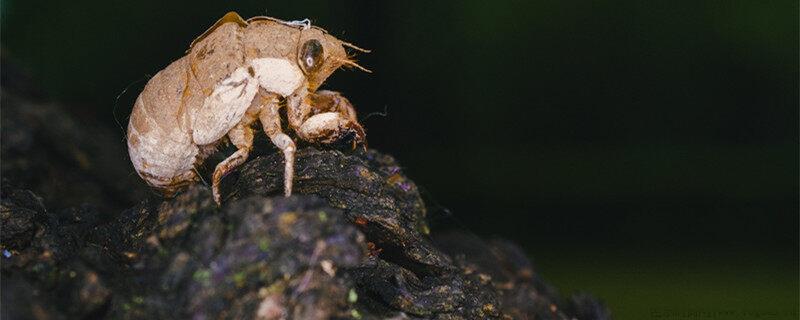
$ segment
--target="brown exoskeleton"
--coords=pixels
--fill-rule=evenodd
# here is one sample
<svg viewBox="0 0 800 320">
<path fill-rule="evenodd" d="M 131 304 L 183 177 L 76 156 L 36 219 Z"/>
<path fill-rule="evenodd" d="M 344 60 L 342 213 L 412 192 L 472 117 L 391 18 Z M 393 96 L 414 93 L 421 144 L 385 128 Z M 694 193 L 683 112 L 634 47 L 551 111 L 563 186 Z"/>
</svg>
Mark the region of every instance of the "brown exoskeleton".
<svg viewBox="0 0 800 320">
<path fill-rule="evenodd" d="M 347 56 L 345 46 L 363 52 L 369 52 L 337 39 L 306 21 L 288 22 L 268 17 L 255 17 L 245 21 L 237 14 L 231 11 L 191 43 L 186 55 L 175 61 L 151 78 L 136 101 L 129 121 L 127 138 L 130 158 L 138 174 L 151 186 L 169 194 L 199 179 L 195 166 L 207 158 L 226 137 L 238 150 L 217 165 L 213 174 L 212 185 L 214 200 L 220 204 L 219 184 L 223 177 L 246 160 L 252 148 L 254 132 L 252 125 L 258 120 L 273 144 L 283 152 L 285 161 L 284 194 L 290 196 L 292 189 L 295 143 L 281 128 L 279 109 L 285 105 L 289 128 L 301 139 L 313 143 L 328 144 L 344 138 L 352 139 L 353 146 L 365 140 L 364 130 L 357 121 L 355 110 L 346 98 L 333 91 L 316 91 L 323 81 L 341 66 L 353 66 L 366 71 Z"/>
</svg>

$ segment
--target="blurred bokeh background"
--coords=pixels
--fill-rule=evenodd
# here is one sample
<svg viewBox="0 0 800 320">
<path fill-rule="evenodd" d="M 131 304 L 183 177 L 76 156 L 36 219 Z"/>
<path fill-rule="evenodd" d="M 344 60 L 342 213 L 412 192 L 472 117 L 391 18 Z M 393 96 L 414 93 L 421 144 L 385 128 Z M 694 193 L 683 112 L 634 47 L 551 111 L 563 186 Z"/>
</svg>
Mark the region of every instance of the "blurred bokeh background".
<svg viewBox="0 0 800 320">
<path fill-rule="evenodd" d="M 343 92 L 357 106 L 372 147 L 394 155 L 423 190 L 436 228 L 460 228 L 488 237 L 500 235 L 526 247 L 541 274 L 565 293 L 577 290 L 593 293 L 605 301 L 618 319 L 695 319 L 710 315 L 715 319 L 798 319 L 798 5 L 796 1 L 651 2 L 645 1 L 574 2 L 564 1 L 353 2 L 295 1 L 52 1 L 2 0 L 2 54 L 27 70 L 50 97 L 65 104 L 84 125 L 111 127 L 123 144 L 123 134 L 115 116 L 124 126 L 133 101 L 147 78 L 183 54 L 190 41 L 226 12 L 234 9 L 244 16 L 267 15 L 289 20 L 308 18 L 338 37 L 374 51 L 357 57 L 373 74 L 351 71 L 337 72 L 324 87 Z"/>
</svg>

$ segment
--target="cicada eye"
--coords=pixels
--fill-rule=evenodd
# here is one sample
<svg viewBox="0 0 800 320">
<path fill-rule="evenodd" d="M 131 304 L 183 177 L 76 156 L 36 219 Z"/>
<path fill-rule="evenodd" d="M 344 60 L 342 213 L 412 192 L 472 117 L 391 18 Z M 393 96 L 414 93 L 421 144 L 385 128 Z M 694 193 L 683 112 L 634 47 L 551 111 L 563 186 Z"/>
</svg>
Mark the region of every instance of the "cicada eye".
<svg viewBox="0 0 800 320">
<path fill-rule="evenodd" d="M 324 59 L 324 55 L 323 48 L 320 42 L 316 39 L 312 39 L 305 42 L 302 46 L 300 52 L 300 62 L 303 67 L 307 73 L 315 71 L 321 66 Z"/>
</svg>

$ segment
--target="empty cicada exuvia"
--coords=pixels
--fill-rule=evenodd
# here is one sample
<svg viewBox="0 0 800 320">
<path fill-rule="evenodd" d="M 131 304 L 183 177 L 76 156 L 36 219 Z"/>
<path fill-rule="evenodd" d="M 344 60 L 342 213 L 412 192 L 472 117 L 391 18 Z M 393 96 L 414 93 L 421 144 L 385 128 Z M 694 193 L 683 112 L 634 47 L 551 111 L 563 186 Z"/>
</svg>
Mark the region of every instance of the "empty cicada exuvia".
<svg viewBox="0 0 800 320">
<path fill-rule="evenodd" d="M 288 197 L 292 190 L 295 143 L 281 128 L 280 109 L 285 107 L 289 127 L 298 138 L 312 143 L 325 144 L 336 142 L 344 137 L 352 138 L 354 146 L 365 141 L 364 130 L 357 120 L 355 110 L 347 99 L 334 91 L 316 91 L 322 82 L 341 66 L 352 66 L 367 71 L 351 60 L 345 49 L 364 50 L 338 39 L 307 22 L 289 22 L 267 17 L 259 17 L 243 20 L 238 14 L 230 12 L 192 42 L 186 55 L 175 61 L 151 78 L 137 99 L 130 118 L 127 137 L 130 157 L 137 172 L 148 184 L 167 193 L 173 193 L 181 187 L 199 179 L 195 166 L 203 161 L 219 143 L 228 139 L 238 150 L 216 166 L 212 179 L 214 200 L 220 204 L 219 184 L 222 177 L 246 160 L 252 148 L 254 133 L 253 125 L 258 122 L 274 145 L 283 152 L 285 161 L 284 192 Z"/>
</svg>

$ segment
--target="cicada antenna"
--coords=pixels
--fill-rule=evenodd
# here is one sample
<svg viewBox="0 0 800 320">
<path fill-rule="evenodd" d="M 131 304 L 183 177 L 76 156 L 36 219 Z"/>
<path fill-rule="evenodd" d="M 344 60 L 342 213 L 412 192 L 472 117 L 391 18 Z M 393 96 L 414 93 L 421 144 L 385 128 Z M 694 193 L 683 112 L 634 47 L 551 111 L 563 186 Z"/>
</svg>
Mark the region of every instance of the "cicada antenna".
<svg viewBox="0 0 800 320">
<path fill-rule="evenodd" d="M 355 61 L 347 59 L 339 59 L 339 61 L 345 65 L 352 67 L 354 67 L 358 69 L 368 73 L 372 73 L 372 71 L 371 70 L 364 67 L 355 62 Z"/>
<path fill-rule="evenodd" d="M 357 46 L 351 43 L 346 42 L 342 41 L 342 45 L 364 53 L 370 53 L 371 51 L 372 50 L 365 49 Z"/>
</svg>

